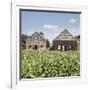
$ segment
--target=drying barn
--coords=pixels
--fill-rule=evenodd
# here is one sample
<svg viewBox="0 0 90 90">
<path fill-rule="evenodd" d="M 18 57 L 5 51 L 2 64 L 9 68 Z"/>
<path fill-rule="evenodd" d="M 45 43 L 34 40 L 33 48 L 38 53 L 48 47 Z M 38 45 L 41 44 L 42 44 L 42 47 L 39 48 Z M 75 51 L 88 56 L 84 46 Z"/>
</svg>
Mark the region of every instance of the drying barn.
<svg viewBox="0 0 90 90">
<path fill-rule="evenodd" d="M 72 50 L 77 50 L 77 40 L 76 40 L 74 36 L 73 38 L 73 36 L 66 28 L 64 31 L 60 33 L 60 35 L 56 37 L 53 41 L 53 50 L 65 51 Z"/>
<path fill-rule="evenodd" d="M 41 48 L 45 49 L 49 47 L 49 41 L 45 39 L 44 38 L 44 37 L 37 32 L 34 33 L 30 36 L 27 38 L 26 43 L 26 48 L 29 49 L 29 48 L 33 49 L 37 49 Z"/>
</svg>

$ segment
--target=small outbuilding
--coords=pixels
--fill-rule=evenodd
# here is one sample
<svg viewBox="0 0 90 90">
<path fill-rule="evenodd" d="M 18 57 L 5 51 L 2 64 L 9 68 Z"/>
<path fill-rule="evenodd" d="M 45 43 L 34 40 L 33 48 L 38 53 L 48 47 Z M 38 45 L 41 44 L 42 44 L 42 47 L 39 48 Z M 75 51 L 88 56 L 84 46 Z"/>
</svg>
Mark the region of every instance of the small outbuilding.
<svg viewBox="0 0 90 90">
<path fill-rule="evenodd" d="M 53 50 L 65 51 L 72 50 L 77 50 L 77 41 L 73 35 L 66 29 L 60 33 L 61 34 L 57 36 L 53 41 Z"/>
</svg>

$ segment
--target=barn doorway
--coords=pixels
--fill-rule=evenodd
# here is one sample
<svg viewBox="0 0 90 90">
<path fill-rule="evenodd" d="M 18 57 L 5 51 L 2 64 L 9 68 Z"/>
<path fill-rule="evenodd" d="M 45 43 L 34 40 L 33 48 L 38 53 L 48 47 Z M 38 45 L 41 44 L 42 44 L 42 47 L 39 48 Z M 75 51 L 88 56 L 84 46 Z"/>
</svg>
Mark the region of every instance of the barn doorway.
<svg viewBox="0 0 90 90">
<path fill-rule="evenodd" d="M 66 46 L 62 45 L 62 51 L 65 51 L 65 47 Z"/>
<path fill-rule="evenodd" d="M 58 50 L 61 50 L 61 45 L 58 45 Z"/>
<path fill-rule="evenodd" d="M 66 45 L 63 45 L 62 47 L 62 51 L 66 51 Z"/>
<path fill-rule="evenodd" d="M 37 45 L 35 45 L 34 49 L 38 50 L 37 49 Z"/>
<path fill-rule="evenodd" d="M 66 50 L 66 44 L 65 46 L 65 52 Z"/>
</svg>

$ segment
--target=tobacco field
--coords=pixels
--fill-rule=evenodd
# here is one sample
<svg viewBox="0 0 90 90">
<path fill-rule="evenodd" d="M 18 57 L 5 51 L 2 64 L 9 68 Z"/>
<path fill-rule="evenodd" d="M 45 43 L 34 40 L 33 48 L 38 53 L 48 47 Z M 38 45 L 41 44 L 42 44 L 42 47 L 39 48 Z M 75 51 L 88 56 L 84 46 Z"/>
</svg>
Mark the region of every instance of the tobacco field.
<svg viewBox="0 0 90 90">
<path fill-rule="evenodd" d="M 20 63 L 21 61 L 20 70 L 20 77 L 24 79 L 27 78 L 41 78 L 56 77 L 63 77 L 76 76 L 80 76 L 80 52 L 78 51 L 57 51 L 41 50 L 21 50 L 21 59 Z"/>
</svg>

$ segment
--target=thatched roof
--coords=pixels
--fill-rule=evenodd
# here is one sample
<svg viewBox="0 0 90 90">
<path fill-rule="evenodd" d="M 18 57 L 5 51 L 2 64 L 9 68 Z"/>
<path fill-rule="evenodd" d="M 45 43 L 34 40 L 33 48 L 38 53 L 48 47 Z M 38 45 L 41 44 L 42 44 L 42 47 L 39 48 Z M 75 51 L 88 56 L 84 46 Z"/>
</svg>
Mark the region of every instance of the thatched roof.
<svg viewBox="0 0 90 90">
<path fill-rule="evenodd" d="M 66 29 L 60 33 L 61 34 L 57 36 L 56 39 L 53 40 L 75 40 L 75 39 L 71 33 Z"/>
</svg>

